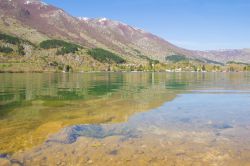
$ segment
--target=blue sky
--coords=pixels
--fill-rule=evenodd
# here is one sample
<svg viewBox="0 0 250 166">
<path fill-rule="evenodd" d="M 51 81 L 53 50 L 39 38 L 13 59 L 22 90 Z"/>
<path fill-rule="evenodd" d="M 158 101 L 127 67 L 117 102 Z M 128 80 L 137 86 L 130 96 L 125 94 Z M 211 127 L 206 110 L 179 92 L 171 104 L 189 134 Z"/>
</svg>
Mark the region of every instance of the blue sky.
<svg viewBox="0 0 250 166">
<path fill-rule="evenodd" d="M 201 50 L 221 49 L 244 48 L 250 48 L 250 0 L 45 0 L 43 1 L 61 8 L 62 8 L 73 16 L 81 16 L 95 18 L 105 17 L 123 22 L 155 34 L 179 46 L 190 49 Z"/>
</svg>

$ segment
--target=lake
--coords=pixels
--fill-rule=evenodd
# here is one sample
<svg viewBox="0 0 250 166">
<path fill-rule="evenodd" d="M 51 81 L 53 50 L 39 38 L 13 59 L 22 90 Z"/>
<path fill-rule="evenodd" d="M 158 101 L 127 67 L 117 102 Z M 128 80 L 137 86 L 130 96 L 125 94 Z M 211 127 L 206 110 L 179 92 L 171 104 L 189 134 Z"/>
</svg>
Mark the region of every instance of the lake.
<svg viewBox="0 0 250 166">
<path fill-rule="evenodd" d="M 57 165 L 187 165 L 250 165 L 250 73 L 240 73 L 19 73 L 6 73 L 0 74 L 0 165 Z"/>
</svg>

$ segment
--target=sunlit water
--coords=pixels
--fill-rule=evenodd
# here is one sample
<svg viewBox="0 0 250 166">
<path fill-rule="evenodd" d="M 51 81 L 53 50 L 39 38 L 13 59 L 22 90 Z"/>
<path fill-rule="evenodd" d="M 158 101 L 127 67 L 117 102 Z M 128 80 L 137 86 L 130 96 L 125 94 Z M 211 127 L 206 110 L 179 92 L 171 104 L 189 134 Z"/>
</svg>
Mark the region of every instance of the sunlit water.
<svg viewBox="0 0 250 166">
<path fill-rule="evenodd" d="M 43 74 L 0 74 L 0 164 L 39 165 L 145 165 L 250 165 L 250 73 L 90 73 L 60 74 L 45 73 Z"/>
</svg>

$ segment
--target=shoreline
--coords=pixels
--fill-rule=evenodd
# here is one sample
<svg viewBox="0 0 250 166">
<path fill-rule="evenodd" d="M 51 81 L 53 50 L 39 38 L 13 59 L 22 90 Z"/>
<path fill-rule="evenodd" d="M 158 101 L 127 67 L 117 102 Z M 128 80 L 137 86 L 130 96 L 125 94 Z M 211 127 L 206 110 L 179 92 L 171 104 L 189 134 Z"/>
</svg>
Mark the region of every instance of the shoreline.
<svg viewBox="0 0 250 166">
<path fill-rule="evenodd" d="M 249 73 L 249 71 L 74 71 L 70 72 L 58 71 L 0 71 L 0 74 L 8 73 L 10 74 L 15 73 L 19 74 L 17 73 Z"/>
</svg>

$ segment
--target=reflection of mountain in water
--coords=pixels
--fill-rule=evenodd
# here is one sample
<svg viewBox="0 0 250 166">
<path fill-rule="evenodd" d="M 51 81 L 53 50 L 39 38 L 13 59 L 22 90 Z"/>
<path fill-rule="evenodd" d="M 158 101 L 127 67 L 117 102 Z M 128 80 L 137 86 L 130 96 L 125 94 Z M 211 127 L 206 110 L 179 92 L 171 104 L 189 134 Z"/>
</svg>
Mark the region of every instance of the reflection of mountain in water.
<svg viewBox="0 0 250 166">
<path fill-rule="evenodd" d="M 44 141 L 49 134 L 53 133 L 66 126 L 77 124 L 93 124 L 122 122 L 126 121 L 133 113 L 145 111 L 157 107 L 167 100 L 171 100 L 175 97 L 175 93 L 165 89 L 164 84 L 160 83 L 165 81 L 165 75 L 160 75 L 153 78 L 152 73 L 131 74 L 113 73 L 96 73 L 94 74 L 24 74 L 2 75 L 4 81 L 1 90 L 3 95 L 10 94 L 14 96 L 12 99 L 8 98 L 1 99 L 1 112 L 0 110 L 1 119 L 0 124 L 3 130 L 0 131 L 1 140 L 0 151 L 14 151 L 35 145 Z M 33 141 L 26 141 L 30 139 Z"/>
<path fill-rule="evenodd" d="M 104 95 L 109 92 L 116 90 L 120 88 L 121 84 L 112 84 L 115 82 L 122 82 L 122 74 L 121 78 L 117 77 L 111 77 L 109 73 L 99 77 L 97 76 L 86 74 L 81 75 L 73 74 L 32 74 L 22 75 L 16 74 L 17 76 L 10 75 L 2 76 L 4 81 L 3 84 L 6 84 L 7 87 L 3 87 L 2 92 L 0 96 L 0 101 L 27 101 L 39 99 L 55 99 L 66 100 L 85 99 L 91 96 L 99 96 Z"/>
</svg>

